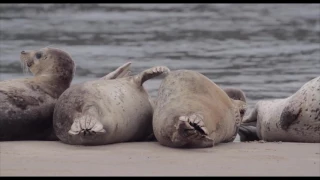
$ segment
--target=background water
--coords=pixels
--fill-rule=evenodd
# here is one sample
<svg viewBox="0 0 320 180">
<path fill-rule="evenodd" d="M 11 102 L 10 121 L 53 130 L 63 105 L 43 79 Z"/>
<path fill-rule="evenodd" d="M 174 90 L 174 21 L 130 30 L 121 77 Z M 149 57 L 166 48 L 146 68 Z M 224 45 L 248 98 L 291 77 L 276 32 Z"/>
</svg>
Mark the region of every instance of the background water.
<svg viewBox="0 0 320 180">
<path fill-rule="evenodd" d="M 171 70 L 180 69 L 188 69 L 200 72 L 222 87 L 235 87 L 240 88 L 247 94 L 249 109 L 259 100 L 266 99 L 287 97 L 296 91 L 306 82 L 320 75 L 320 4 L 80 4 L 0 4 L 0 43 L 1 53 L 0 80 L 25 77 L 20 66 L 19 54 L 23 50 L 38 49 L 51 45 L 69 52 L 77 64 L 76 76 L 74 77 L 73 84 L 101 77 L 126 62 L 133 61 L 132 70 L 134 74 L 156 65 L 167 65 Z M 155 97 L 162 78 L 148 80 L 145 85 L 151 95 Z"/>
</svg>

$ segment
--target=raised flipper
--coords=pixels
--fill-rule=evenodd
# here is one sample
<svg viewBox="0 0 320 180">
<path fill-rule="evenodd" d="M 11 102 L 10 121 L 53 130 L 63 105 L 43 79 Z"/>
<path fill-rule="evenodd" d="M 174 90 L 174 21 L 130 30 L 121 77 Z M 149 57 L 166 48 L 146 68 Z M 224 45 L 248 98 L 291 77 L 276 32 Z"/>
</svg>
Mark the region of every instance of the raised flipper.
<svg viewBox="0 0 320 180">
<path fill-rule="evenodd" d="M 130 72 L 129 70 L 130 68 L 131 62 L 127 62 L 129 63 L 126 63 L 119 67 L 115 70 L 111 72 L 105 76 L 101 78 L 107 80 L 120 78 L 124 77 L 129 76 Z"/>
<path fill-rule="evenodd" d="M 175 127 L 176 128 L 176 132 L 172 135 L 171 140 L 177 146 L 183 147 L 198 148 L 202 148 L 211 147 L 214 145 L 214 141 L 209 137 L 209 133 L 203 121 L 203 116 L 200 114 L 192 114 L 188 116 L 180 116 L 178 120 L 178 122 Z"/>
<path fill-rule="evenodd" d="M 301 103 L 296 100 L 293 100 L 296 98 L 291 98 L 287 104 L 284 108 L 281 114 L 280 119 L 280 126 L 283 130 L 287 130 L 290 125 L 298 118 L 300 114 L 302 109 L 301 107 Z"/>
<path fill-rule="evenodd" d="M 164 66 L 157 66 L 153 67 L 149 69 L 145 70 L 137 75 L 135 77 L 134 75 L 134 80 L 141 86 L 144 82 L 150 79 L 160 75 L 164 73 L 168 73 L 170 72 L 169 68 L 168 68 Z"/>
</svg>

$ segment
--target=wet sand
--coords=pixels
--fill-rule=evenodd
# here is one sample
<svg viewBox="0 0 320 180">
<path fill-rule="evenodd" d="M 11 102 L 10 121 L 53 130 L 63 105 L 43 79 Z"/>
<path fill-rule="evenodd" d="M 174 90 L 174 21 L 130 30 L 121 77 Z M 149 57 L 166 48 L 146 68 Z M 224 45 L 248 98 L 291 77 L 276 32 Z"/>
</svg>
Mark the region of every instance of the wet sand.
<svg viewBox="0 0 320 180">
<path fill-rule="evenodd" d="M 23 141 L 19 142 L 0 142 L 0 175 L 3 176 L 116 176 L 320 176 L 320 144 L 298 143 L 261 143 L 257 142 L 245 143 L 236 142 L 225 144 L 220 144 L 212 148 L 200 149 L 175 149 L 161 146 L 156 142 L 123 143 L 104 146 L 87 147 L 83 146 L 74 146 L 63 144 L 59 142 Z"/>
</svg>

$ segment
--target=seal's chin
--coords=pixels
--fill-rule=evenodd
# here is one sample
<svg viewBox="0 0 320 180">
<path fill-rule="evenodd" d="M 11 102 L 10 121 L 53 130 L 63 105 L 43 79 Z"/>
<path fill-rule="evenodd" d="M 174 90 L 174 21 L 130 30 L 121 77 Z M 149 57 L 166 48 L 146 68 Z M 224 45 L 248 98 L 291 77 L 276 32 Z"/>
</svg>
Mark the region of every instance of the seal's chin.
<svg viewBox="0 0 320 180">
<path fill-rule="evenodd" d="M 26 74 L 30 72 L 29 68 L 33 65 L 30 63 L 26 63 L 28 62 L 25 57 L 21 55 L 20 57 L 20 61 L 21 67 L 23 71 L 24 74 Z"/>
</svg>

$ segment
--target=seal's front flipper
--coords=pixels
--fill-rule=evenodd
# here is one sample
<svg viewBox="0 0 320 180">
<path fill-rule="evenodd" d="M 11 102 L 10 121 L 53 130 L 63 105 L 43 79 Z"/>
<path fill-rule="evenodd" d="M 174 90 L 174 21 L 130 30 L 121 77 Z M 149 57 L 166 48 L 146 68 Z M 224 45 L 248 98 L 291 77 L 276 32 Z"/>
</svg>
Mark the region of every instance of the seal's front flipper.
<svg viewBox="0 0 320 180">
<path fill-rule="evenodd" d="M 107 80 L 120 78 L 124 77 L 129 76 L 130 72 L 129 70 L 130 68 L 131 62 L 127 62 L 129 63 L 126 63 L 123 65 L 117 68 L 117 69 L 103 77 L 103 79 Z"/>
<path fill-rule="evenodd" d="M 168 68 L 165 66 L 155 66 L 155 67 L 145 70 L 134 77 L 134 80 L 140 85 L 141 85 L 146 81 L 150 79 L 160 75 L 164 73 L 168 73 L 170 72 L 169 68 Z"/>
<path fill-rule="evenodd" d="M 242 122 L 243 123 L 256 122 L 257 120 L 258 111 L 257 113 L 258 110 L 258 105 L 256 104 L 254 108 L 248 116 L 244 116 Z"/>
<path fill-rule="evenodd" d="M 88 114 L 86 115 L 75 119 L 73 124 L 68 132 L 71 135 L 82 135 L 82 136 L 98 134 L 104 133 L 106 132 L 101 123 L 92 116 Z"/>
<path fill-rule="evenodd" d="M 280 119 L 280 126 L 283 130 L 287 130 L 290 125 L 298 118 L 301 112 L 301 104 L 293 99 L 291 100 L 290 100 L 284 108 L 281 114 Z"/>
<path fill-rule="evenodd" d="M 241 142 L 250 141 L 260 140 L 258 136 L 257 135 L 257 130 L 255 126 L 248 125 L 246 124 L 242 124 L 239 128 L 238 135 L 239 133 L 240 139 Z"/>
<path fill-rule="evenodd" d="M 199 114 L 192 114 L 188 116 L 180 116 L 176 125 L 176 131 L 171 138 L 171 142 L 178 144 L 185 144 L 186 147 L 198 148 L 211 147 L 212 147 L 214 143 L 212 139 L 208 136 L 210 134 L 209 133 L 203 121 L 203 116 Z"/>
</svg>

